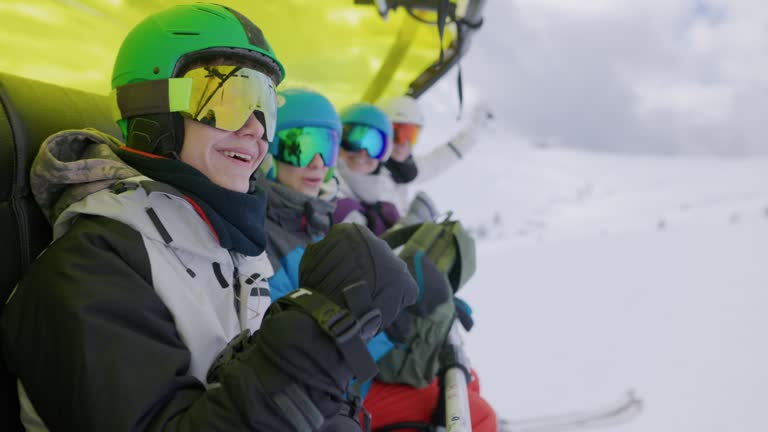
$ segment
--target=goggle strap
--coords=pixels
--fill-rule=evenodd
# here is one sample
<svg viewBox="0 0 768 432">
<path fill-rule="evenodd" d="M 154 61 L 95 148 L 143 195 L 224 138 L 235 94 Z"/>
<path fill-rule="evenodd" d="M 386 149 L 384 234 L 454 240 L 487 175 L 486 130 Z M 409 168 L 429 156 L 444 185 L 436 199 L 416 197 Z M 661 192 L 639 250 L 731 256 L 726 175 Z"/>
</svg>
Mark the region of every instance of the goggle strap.
<svg viewBox="0 0 768 432">
<path fill-rule="evenodd" d="M 171 79 L 145 81 L 124 85 L 112 91 L 112 114 L 115 121 L 141 115 L 182 111 L 189 111 L 193 80 L 189 78 L 169 78 Z"/>
</svg>

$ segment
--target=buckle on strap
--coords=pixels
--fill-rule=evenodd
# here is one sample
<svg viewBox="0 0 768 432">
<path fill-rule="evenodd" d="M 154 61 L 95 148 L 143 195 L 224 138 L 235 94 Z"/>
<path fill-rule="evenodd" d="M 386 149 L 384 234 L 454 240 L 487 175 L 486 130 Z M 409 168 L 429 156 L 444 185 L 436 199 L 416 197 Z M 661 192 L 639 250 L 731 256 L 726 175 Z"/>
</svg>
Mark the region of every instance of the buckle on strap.
<svg viewBox="0 0 768 432">
<path fill-rule="evenodd" d="M 337 306 L 338 309 L 334 311 L 329 309 L 322 311 L 316 315 L 314 313 L 313 316 L 324 331 L 333 337 L 337 344 L 344 344 L 348 342 L 355 336 L 360 336 L 361 332 L 361 326 L 358 320 L 348 311 Z"/>
<path fill-rule="evenodd" d="M 313 317 L 322 330 L 333 339 L 357 379 L 364 381 L 370 379 L 378 373 L 378 369 L 361 336 L 361 324 L 348 310 L 331 301 L 321 294 L 307 288 L 300 288 L 277 300 L 281 307 L 288 306 L 301 310 Z"/>
<path fill-rule="evenodd" d="M 207 373 L 206 379 L 207 383 L 211 384 L 219 381 L 221 372 L 226 365 L 232 362 L 246 347 L 249 341 L 251 335 L 249 329 L 246 329 L 232 339 L 217 356 L 212 363 Z"/>
<path fill-rule="evenodd" d="M 349 417 L 355 421 L 361 428 L 361 432 L 371 432 L 371 415 L 365 407 L 363 403 L 363 400 L 359 393 L 359 385 L 349 385 L 346 394 L 346 399 L 341 404 L 339 413 L 343 416 Z M 362 416 L 362 423 L 359 421 Z"/>
<path fill-rule="evenodd" d="M 118 195 L 123 193 L 129 191 L 135 190 L 139 188 L 139 184 L 132 182 L 118 181 L 110 187 L 111 193 Z"/>
<path fill-rule="evenodd" d="M 358 317 L 358 320 L 361 324 L 361 335 L 364 340 L 370 340 L 381 329 L 382 323 L 381 313 L 378 308 L 368 309 L 372 303 L 370 293 L 364 289 L 364 282 L 362 281 L 350 285 L 343 289 L 343 293 L 345 297 L 349 310 Z"/>
</svg>

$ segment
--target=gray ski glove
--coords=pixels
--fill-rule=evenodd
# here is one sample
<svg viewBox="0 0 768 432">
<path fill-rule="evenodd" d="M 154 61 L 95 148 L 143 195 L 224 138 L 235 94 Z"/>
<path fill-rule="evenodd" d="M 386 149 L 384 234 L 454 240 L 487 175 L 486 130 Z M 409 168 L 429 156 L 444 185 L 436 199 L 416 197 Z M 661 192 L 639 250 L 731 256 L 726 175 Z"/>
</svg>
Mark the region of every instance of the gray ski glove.
<svg viewBox="0 0 768 432">
<path fill-rule="evenodd" d="M 423 191 L 419 191 L 411 202 L 407 211 L 406 215 L 401 218 L 397 225 L 400 226 L 404 226 L 433 221 L 437 218 L 438 214 L 436 206 L 430 197 Z"/>
<path fill-rule="evenodd" d="M 462 156 L 466 155 L 478 142 L 478 134 L 489 126 L 494 117 L 489 107 L 484 102 L 476 106 L 471 113 L 466 124 L 457 135 L 450 140 L 452 147 Z"/>
</svg>

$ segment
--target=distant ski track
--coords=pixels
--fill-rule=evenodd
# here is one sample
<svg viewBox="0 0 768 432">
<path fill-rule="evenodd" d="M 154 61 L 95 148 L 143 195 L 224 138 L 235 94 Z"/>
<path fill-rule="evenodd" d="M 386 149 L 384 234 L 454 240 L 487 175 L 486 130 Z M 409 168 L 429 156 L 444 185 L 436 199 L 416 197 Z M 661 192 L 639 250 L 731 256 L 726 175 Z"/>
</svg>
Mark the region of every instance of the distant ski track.
<svg viewBox="0 0 768 432">
<path fill-rule="evenodd" d="M 635 418 L 643 411 L 643 401 L 635 396 L 634 391 L 628 391 L 625 397 L 611 406 L 588 411 L 584 411 L 562 414 L 547 415 L 516 420 L 499 420 L 499 432 L 559 432 L 597 428 L 625 423 Z"/>
</svg>

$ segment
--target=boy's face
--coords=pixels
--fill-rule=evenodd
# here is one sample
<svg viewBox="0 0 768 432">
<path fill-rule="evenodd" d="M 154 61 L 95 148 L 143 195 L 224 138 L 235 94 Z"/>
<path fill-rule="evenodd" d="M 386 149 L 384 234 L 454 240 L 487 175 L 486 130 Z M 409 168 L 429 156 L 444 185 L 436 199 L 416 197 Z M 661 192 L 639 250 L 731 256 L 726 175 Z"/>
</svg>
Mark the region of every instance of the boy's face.
<svg viewBox="0 0 768 432">
<path fill-rule="evenodd" d="M 308 165 L 304 167 L 298 167 L 275 160 L 274 161 L 277 165 L 277 181 L 293 190 L 304 194 L 311 197 L 316 197 L 319 195 L 321 186 L 329 168 L 325 166 L 323 160 L 319 154 L 315 155 Z"/>
<path fill-rule="evenodd" d="M 341 155 L 349 169 L 360 174 L 370 174 L 374 172 L 378 166 L 379 160 L 370 157 L 367 150 L 363 149 L 355 152 L 348 151 L 341 149 Z"/>
<path fill-rule="evenodd" d="M 394 142 L 393 144 L 392 153 L 390 157 L 396 161 L 401 162 L 405 161 L 409 157 L 411 153 L 411 144 L 407 142 L 402 143 Z"/>
<path fill-rule="evenodd" d="M 265 156 L 269 145 L 264 137 L 264 127 L 252 113 L 247 121 L 239 130 L 231 132 L 215 128 L 193 120 L 184 118 L 185 137 L 180 156 L 181 160 L 197 169 L 207 176 L 212 182 L 224 188 L 239 192 L 248 192 L 250 178 Z"/>
</svg>

